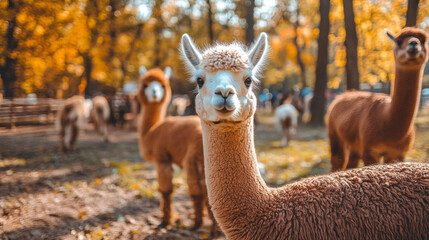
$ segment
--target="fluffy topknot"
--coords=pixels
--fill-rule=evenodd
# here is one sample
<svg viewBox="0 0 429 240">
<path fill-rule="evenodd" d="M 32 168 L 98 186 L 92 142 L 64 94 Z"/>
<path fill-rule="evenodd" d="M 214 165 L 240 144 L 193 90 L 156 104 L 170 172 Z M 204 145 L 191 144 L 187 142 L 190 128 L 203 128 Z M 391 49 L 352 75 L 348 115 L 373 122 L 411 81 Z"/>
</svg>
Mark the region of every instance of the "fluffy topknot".
<svg viewBox="0 0 429 240">
<path fill-rule="evenodd" d="M 423 30 L 415 27 L 404 27 L 395 37 L 395 41 L 401 41 L 411 36 L 414 37 L 418 38 L 422 44 L 426 42 L 428 38 L 428 37 L 427 33 Z"/>
<path fill-rule="evenodd" d="M 237 43 L 233 43 L 229 45 L 220 44 L 210 47 L 203 52 L 202 56 L 202 60 L 200 65 L 204 70 L 209 71 L 226 70 L 236 72 L 249 68 L 249 61 L 248 57 L 244 48 L 241 44 Z"/>
</svg>

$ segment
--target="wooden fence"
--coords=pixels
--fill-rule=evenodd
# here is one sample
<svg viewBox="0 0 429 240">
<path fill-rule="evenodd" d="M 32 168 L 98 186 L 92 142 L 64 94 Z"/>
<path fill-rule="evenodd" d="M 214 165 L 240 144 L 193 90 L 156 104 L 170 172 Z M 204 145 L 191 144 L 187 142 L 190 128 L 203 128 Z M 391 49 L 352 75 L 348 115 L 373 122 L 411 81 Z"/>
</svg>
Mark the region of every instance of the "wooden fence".
<svg viewBox="0 0 429 240">
<path fill-rule="evenodd" d="M 12 99 L 0 99 L 0 127 L 6 127 L 13 128 L 18 125 L 31 124 L 47 124 L 51 123 L 55 121 L 56 113 L 61 109 L 64 100 L 58 99 L 41 98 L 37 99 L 17 98 Z"/>
</svg>

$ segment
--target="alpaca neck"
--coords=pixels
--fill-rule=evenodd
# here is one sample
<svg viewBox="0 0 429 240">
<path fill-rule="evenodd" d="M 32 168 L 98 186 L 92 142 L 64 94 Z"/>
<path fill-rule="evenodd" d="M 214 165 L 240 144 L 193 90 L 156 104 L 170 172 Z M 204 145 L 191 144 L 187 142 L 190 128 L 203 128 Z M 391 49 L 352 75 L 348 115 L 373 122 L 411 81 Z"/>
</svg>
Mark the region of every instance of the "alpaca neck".
<svg viewBox="0 0 429 240">
<path fill-rule="evenodd" d="M 143 104 L 140 118 L 141 116 L 140 130 L 140 134 L 144 137 L 151 128 L 153 126 L 157 123 L 162 121 L 165 119 L 166 111 L 166 106 L 160 105 L 155 105 L 152 104 L 148 105 L 144 105 Z"/>
<path fill-rule="evenodd" d="M 397 67 L 396 69 L 395 76 L 394 87 L 392 95 L 392 100 L 389 111 L 388 123 L 386 126 L 387 132 L 391 135 L 390 137 L 394 139 L 401 139 L 407 136 L 410 132 L 413 126 L 413 123 L 416 115 L 420 97 L 422 77 L 423 73 L 423 66 L 419 69 L 401 69 Z"/>
<path fill-rule="evenodd" d="M 202 121 L 204 153 L 206 180 L 209 200 L 216 218 L 223 229 L 238 222 L 242 224 L 251 219 L 253 209 L 268 197 L 269 192 L 268 188 L 259 173 L 254 145 L 254 141 L 253 116 L 244 122 L 231 127 L 223 127 Z"/>
</svg>

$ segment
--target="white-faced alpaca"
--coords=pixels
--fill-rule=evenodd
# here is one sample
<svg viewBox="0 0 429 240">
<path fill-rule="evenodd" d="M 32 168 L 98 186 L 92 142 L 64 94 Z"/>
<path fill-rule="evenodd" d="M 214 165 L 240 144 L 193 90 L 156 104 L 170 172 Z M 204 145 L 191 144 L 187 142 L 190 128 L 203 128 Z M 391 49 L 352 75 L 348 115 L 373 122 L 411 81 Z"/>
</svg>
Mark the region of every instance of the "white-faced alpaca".
<svg viewBox="0 0 429 240">
<path fill-rule="evenodd" d="M 72 151 L 77 139 L 80 128 L 84 127 L 86 123 L 86 119 L 89 115 L 89 110 L 85 102 L 84 97 L 80 96 L 73 96 L 72 98 L 66 99 L 62 108 L 58 113 L 57 117 L 56 124 L 59 128 L 59 132 L 62 152 Z"/>
<path fill-rule="evenodd" d="M 97 96 L 92 99 L 92 108 L 90 114 L 90 116 L 94 124 L 96 131 L 102 135 L 104 139 L 105 142 L 108 142 L 108 122 L 110 115 L 110 110 L 108 102 L 106 98 L 102 96 Z"/>
<path fill-rule="evenodd" d="M 297 122 L 297 115 L 295 107 L 290 103 L 284 103 L 276 109 L 275 116 L 275 118 L 276 126 L 279 132 L 282 136 L 282 147 L 286 147 L 290 141 L 292 137 L 296 132 Z"/>
<path fill-rule="evenodd" d="M 416 28 L 403 28 L 396 37 L 390 36 L 397 43 L 394 49 L 395 61 L 395 78 L 391 95 L 356 91 L 345 93 L 337 97 L 331 105 L 329 110 L 328 131 L 330 141 L 332 172 L 344 169 L 357 167 L 359 160 L 362 158 L 365 165 L 378 164 L 383 156 L 385 164 L 404 160 L 405 155 L 412 147 L 415 135 L 414 120 L 416 115 L 420 97 L 422 78 L 424 67 L 428 58 L 427 35 L 424 31 Z"/>
<path fill-rule="evenodd" d="M 381 165 L 333 173 L 329 175 L 309 178 L 278 188 L 268 188 L 258 172 L 254 141 L 254 126 L 253 121 L 257 100 L 252 91 L 253 85 L 258 81 L 255 75 L 260 69 L 268 50 L 267 34 L 262 33 L 253 47 L 248 52 L 239 44 L 213 46 L 201 53 L 186 33 L 181 39 L 181 50 L 193 75 L 192 80 L 197 83 L 199 90 L 196 100 L 196 109 L 202 123 L 206 180 L 210 205 L 218 222 L 228 239 L 428 239 L 429 233 L 429 165 L 420 163 L 403 163 L 395 165 Z"/>
<path fill-rule="evenodd" d="M 182 95 L 184 96 L 177 96 L 173 99 L 171 105 L 172 103 L 173 111 L 173 115 L 183 116 L 187 107 L 192 103 L 187 95 Z"/>
<path fill-rule="evenodd" d="M 162 221 L 159 227 L 165 227 L 171 223 L 171 205 L 173 186 L 172 181 L 174 164 L 185 170 L 187 177 L 188 190 L 193 203 L 195 216 L 193 229 L 199 228 L 202 223 L 204 204 L 208 206 L 207 195 L 204 173 L 204 161 L 202 141 L 202 133 L 200 121 L 197 116 L 179 117 L 169 117 L 165 119 L 166 109 L 171 97 L 171 90 L 168 78 L 169 73 L 165 75 L 160 69 L 153 69 L 142 75 L 141 86 L 138 91 L 138 96 L 142 107 L 139 120 L 139 145 L 141 154 L 144 159 L 154 164 L 156 168 L 158 177 L 159 189 L 162 196 L 161 203 L 161 209 L 163 213 Z M 212 214 L 208 207 L 209 215 L 213 221 L 212 230 L 213 234 L 216 229 L 216 223 Z"/>
</svg>

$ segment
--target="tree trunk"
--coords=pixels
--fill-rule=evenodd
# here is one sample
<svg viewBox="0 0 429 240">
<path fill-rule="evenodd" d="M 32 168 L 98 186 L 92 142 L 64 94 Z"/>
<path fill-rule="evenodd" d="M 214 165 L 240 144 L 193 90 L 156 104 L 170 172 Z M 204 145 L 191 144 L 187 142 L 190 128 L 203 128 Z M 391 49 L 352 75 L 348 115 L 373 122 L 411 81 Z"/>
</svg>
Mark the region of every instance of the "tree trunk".
<svg viewBox="0 0 429 240">
<path fill-rule="evenodd" d="M 208 6 L 208 27 L 210 43 L 212 43 L 214 42 L 213 27 L 213 22 L 212 11 L 211 2 L 210 0 L 206 0 L 206 2 Z"/>
<path fill-rule="evenodd" d="M 328 52 L 328 39 L 330 28 L 329 18 L 330 6 L 330 0 L 320 0 L 320 5 L 319 9 L 320 15 L 320 20 L 318 44 L 318 54 L 316 66 L 316 76 L 314 96 L 312 101 L 311 108 L 311 112 L 312 116 L 311 121 L 311 125 L 316 126 L 320 126 L 324 125 L 324 118 L 326 101 L 325 94 L 327 83 L 327 74 Z"/>
<path fill-rule="evenodd" d="M 299 65 L 301 72 L 301 76 L 302 88 L 307 87 L 307 84 L 305 70 L 305 66 L 302 60 L 301 53 L 301 48 L 298 43 L 298 30 L 300 26 L 299 19 L 300 14 L 299 7 L 299 1 L 297 1 L 296 18 L 297 18 L 294 25 L 295 35 L 294 39 L 293 37 L 293 42 L 296 48 L 297 52 L 297 57 L 296 55 L 297 60 L 297 64 Z"/>
<path fill-rule="evenodd" d="M 154 31 L 155 37 L 154 49 L 155 57 L 154 62 L 152 67 L 160 67 L 161 61 L 161 57 L 162 57 L 160 53 L 162 40 L 163 39 L 162 34 L 163 29 L 164 25 L 162 21 L 162 15 L 161 6 L 163 2 L 164 1 L 158 0 L 156 0 L 154 5 L 152 9 L 153 13 L 153 17 L 155 18 L 157 22 L 156 22 Z"/>
<path fill-rule="evenodd" d="M 246 9 L 246 18 L 245 16 L 246 22 L 246 28 L 245 36 L 246 44 L 248 45 L 254 42 L 254 25 L 255 23 L 254 16 L 255 0 L 247 0 L 245 1 Z"/>
<path fill-rule="evenodd" d="M 416 26 L 417 24 L 417 20 L 418 10 L 419 0 L 408 0 L 408 6 L 406 16 L 406 26 Z"/>
<path fill-rule="evenodd" d="M 11 57 L 12 53 L 18 46 L 18 42 L 14 37 L 14 33 L 16 26 L 16 17 L 19 13 L 15 12 L 11 20 L 9 21 L 6 33 L 6 41 L 5 58 L 5 62 L 3 66 L 0 66 L 0 74 L 2 79 L 4 91 L 4 97 L 9 98 L 13 98 L 14 96 L 15 83 L 17 79 L 16 71 L 17 61 L 16 57 Z M 13 1 L 9 0 L 7 8 L 9 12 L 18 11 L 15 9 L 15 5 Z"/>
<path fill-rule="evenodd" d="M 357 50 L 358 44 L 358 40 L 356 30 L 356 26 L 354 18 L 355 18 L 354 14 L 353 5 L 353 0 L 343 0 L 344 19 L 345 23 L 346 36 L 345 40 L 346 54 L 346 84 L 347 90 L 356 89 L 354 90 L 359 90 L 359 81 L 358 60 Z"/>
<path fill-rule="evenodd" d="M 143 28 L 143 23 L 139 23 L 137 26 L 137 30 L 131 43 L 129 52 L 128 52 L 123 61 L 121 61 L 122 79 L 121 77 L 120 86 L 122 88 L 124 86 L 126 74 L 126 68 L 131 57 L 134 52 L 137 41 L 141 36 Z"/>
<path fill-rule="evenodd" d="M 116 7 L 115 0 L 110 0 L 109 4 L 111 7 L 111 9 L 109 17 L 110 23 L 109 22 L 110 31 L 109 36 L 110 34 L 110 43 L 108 55 L 108 59 L 112 60 L 112 59 L 115 55 L 115 50 L 117 37 L 116 26 L 116 22 L 115 11 L 117 10 Z"/>
<path fill-rule="evenodd" d="M 85 72 L 84 72 L 87 83 L 85 89 L 85 96 L 87 97 L 91 96 L 92 93 L 91 88 L 89 85 L 91 84 L 91 74 L 93 65 L 92 64 L 92 57 L 88 55 L 90 54 L 86 54 L 83 56 L 84 64 Z"/>
</svg>

